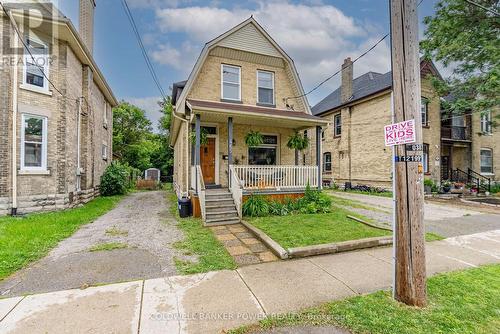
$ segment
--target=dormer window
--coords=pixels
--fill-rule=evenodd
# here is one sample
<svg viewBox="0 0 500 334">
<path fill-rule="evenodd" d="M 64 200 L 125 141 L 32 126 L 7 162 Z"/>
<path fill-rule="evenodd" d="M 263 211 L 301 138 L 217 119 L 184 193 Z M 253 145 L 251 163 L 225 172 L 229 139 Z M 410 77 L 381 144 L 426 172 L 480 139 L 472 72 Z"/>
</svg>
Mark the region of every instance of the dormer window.
<svg viewBox="0 0 500 334">
<path fill-rule="evenodd" d="M 27 50 L 25 50 L 24 61 L 24 70 L 23 83 L 28 86 L 36 90 L 48 91 L 48 80 L 47 80 L 49 68 L 48 50 L 48 46 L 42 42 L 28 37 L 26 41 Z"/>
<path fill-rule="evenodd" d="M 257 73 L 257 82 L 258 104 L 271 106 L 275 104 L 274 101 L 274 73 L 266 71 L 259 70 Z"/>
<path fill-rule="evenodd" d="M 221 68 L 222 76 L 221 74 L 222 80 L 222 90 L 221 94 L 222 96 L 222 100 L 237 101 L 241 101 L 241 69 L 240 67 L 223 64 Z"/>
</svg>

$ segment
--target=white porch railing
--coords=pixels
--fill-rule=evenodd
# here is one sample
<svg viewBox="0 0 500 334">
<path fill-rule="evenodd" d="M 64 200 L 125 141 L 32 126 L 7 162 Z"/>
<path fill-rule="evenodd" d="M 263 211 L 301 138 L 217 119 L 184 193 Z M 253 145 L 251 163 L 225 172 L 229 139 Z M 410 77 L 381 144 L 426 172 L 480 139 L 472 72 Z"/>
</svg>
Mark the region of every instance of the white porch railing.
<svg viewBox="0 0 500 334">
<path fill-rule="evenodd" d="M 283 190 L 304 189 L 308 185 L 312 188 L 318 187 L 318 166 L 299 166 L 291 165 L 269 166 L 248 166 L 231 166 L 243 190 Z"/>
<path fill-rule="evenodd" d="M 235 166 L 230 166 L 230 171 L 229 169 L 230 177 L 230 183 L 229 188 L 233 198 L 238 214 L 239 217 L 242 218 L 242 200 L 243 190 L 242 185 L 240 181 L 237 176 L 237 174 L 235 170 Z"/>
<path fill-rule="evenodd" d="M 196 168 L 197 177 L 196 184 L 196 188 L 198 196 L 200 206 L 201 210 L 202 220 L 205 221 L 206 217 L 205 196 L 205 185 L 204 183 L 202 171 L 200 166 L 198 165 Z"/>
</svg>

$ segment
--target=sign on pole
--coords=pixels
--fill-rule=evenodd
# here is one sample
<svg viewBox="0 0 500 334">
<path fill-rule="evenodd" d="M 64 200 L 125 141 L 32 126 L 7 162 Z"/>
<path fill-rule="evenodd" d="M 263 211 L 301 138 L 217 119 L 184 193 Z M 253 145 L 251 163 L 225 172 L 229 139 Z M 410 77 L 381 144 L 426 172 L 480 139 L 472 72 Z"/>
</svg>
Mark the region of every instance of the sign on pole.
<svg viewBox="0 0 500 334">
<path fill-rule="evenodd" d="M 416 141 L 415 130 L 415 123 L 414 119 L 412 119 L 384 126 L 385 136 L 385 146 L 394 146 L 396 145 L 413 143 Z"/>
</svg>

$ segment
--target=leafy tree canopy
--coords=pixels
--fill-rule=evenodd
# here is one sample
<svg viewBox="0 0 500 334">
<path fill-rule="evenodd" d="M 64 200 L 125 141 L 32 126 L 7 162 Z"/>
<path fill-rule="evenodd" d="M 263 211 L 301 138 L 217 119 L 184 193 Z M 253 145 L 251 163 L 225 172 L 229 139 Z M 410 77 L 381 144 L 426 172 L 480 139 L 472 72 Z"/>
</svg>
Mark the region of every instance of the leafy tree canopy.
<svg viewBox="0 0 500 334">
<path fill-rule="evenodd" d="M 437 79 L 433 80 L 434 87 L 440 96 L 450 95 L 454 99 L 448 99 L 444 102 L 444 106 L 450 113 L 461 114 L 469 112 L 479 113 L 491 110 L 499 105 L 500 92 L 500 17 L 494 14 L 500 12 L 500 5 L 498 0 L 474 0 L 479 4 L 491 10 L 491 12 L 462 0 L 440 0 L 436 5 L 435 15 L 423 19 L 427 27 L 420 45 L 426 58 L 440 61 L 445 65 L 454 68 L 452 76 L 443 82 Z"/>
</svg>

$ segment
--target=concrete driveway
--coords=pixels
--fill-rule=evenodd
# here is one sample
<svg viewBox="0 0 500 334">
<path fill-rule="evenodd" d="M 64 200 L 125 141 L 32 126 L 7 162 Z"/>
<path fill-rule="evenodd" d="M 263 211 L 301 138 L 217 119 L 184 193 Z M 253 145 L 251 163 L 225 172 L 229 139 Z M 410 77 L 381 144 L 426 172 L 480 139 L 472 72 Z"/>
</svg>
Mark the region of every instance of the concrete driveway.
<svg viewBox="0 0 500 334">
<path fill-rule="evenodd" d="M 500 209 L 497 213 L 489 207 L 486 213 L 478 207 L 477 209 L 464 205 L 448 205 L 445 203 L 433 203 L 427 200 L 424 205 L 424 219 L 427 232 L 435 233 L 445 237 L 450 237 L 500 229 Z M 367 210 L 362 210 L 360 213 L 387 224 L 391 224 L 392 220 L 392 207 L 393 203 L 392 198 L 343 192 L 330 192 L 335 196 L 352 200 L 362 203 L 363 205 L 377 209 L 372 213 Z"/>
<path fill-rule="evenodd" d="M 177 274 L 173 259 L 175 256 L 184 257 L 172 247 L 172 243 L 183 239 L 183 234 L 177 227 L 175 218 L 170 215 L 165 193 L 161 191 L 131 193 L 113 209 L 93 222 L 82 227 L 70 237 L 62 241 L 44 258 L 0 282 L 0 296 L 11 296 L 83 287 L 99 284 L 169 276 Z M 117 244 L 125 248 L 108 250 L 92 251 L 93 246 Z"/>
</svg>

